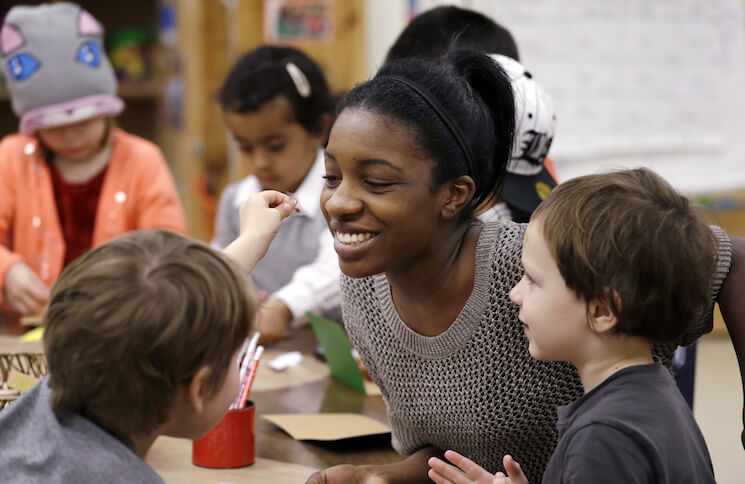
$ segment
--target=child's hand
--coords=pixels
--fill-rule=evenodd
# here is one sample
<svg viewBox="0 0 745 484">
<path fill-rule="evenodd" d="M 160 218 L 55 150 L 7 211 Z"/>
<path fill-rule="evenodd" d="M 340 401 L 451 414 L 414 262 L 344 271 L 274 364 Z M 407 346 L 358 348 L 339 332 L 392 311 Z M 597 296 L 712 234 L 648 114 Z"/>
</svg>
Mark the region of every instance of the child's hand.
<svg viewBox="0 0 745 484">
<path fill-rule="evenodd" d="M 507 476 L 500 472 L 497 472 L 494 479 L 493 484 L 529 484 L 527 479 L 522 471 L 518 462 L 513 459 L 510 455 L 505 455 L 503 458 L 503 466 L 507 472 Z"/>
<path fill-rule="evenodd" d="M 286 304 L 280 298 L 272 298 L 267 301 L 262 303 L 257 314 L 256 323 L 256 329 L 260 334 L 259 344 L 266 345 L 276 343 L 284 339 L 285 334 L 291 323 L 293 316 Z"/>
<path fill-rule="evenodd" d="M 281 220 L 287 217 L 295 207 L 296 201 L 287 195 L 277 191 L 267 190 L 256 194 L 251 195 L 242 205 L 240 209 L 240 231 L 242 236 L 248 230 L 260 234 L 268 234 L 271 240 L 278 231 Z"/>
<path fill-rule="evenodd" d="M 428 462 L 431 468 L 428 475 L 431 480 L 438 484 L 529 484 L 516 461 L 509 456 L 504 457 L 503 463 L 510 477 L 506 477 L 502 472 L 493 475 L 469 459 L 451 450 L 447 450 L 444 457 L 453 464 L 449 464 L 442 460 L 434 457 L 430 458 Z"/>
<path fill-rule="evenodd" d="M 251 272 L 258 261 L 263 257 L 279 228 L 281 220 L 287 217 L 295 207 L 295 201 L 285 194 L 275 191 L 264 191 L 250 196 L 242 205 L 240 211 L 240 217 L 241 235 L 222 251 L 234 260 L 247 273 Z"/>
<path fill-rule="evenodd" d="M 49 293 L 49 289 L 30 267 L 23 262 L 19 262 L 11 266 L 6 275 L 5 286 L 5 298 L 12 309 L 22 315 L 35 314 L 42 313 L 48 301 Z"/>
</svg>

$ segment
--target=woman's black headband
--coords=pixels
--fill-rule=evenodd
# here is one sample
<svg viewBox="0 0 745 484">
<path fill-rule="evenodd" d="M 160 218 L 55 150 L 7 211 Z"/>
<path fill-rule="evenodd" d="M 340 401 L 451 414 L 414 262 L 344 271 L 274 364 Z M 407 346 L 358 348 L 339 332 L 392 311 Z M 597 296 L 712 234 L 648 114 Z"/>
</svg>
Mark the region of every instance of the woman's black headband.
<svg viewBox="0 0 745 484">
<path fill-rule="evenodd" d="M 472 178 L 476 186 L 478 185 L 477 173 L 475 169 L 474 157 L 463 132 L 453 119 L 425 89 L 413 81 L 402 76 L 396 75 L 382 75 L 377 79 L 389 79 L 397 81 L 407 86 L 419 94 L 438 116 L 445 125 L 455 139 L 465 159 L 468 171 L 468 175 Z"/>
</svg>

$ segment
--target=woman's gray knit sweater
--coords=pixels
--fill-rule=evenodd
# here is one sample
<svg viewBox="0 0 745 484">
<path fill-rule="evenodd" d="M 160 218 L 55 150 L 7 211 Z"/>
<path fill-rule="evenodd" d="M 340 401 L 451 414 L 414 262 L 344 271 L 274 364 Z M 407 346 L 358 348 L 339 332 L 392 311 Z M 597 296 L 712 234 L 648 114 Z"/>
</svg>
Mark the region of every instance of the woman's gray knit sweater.
<svg viewBox="0 0 745 484">
<path fill-rule="evenodd" d="M 582 386 L 572 364 L 536 361 L 530 356 L 522 326 L 517 317 L 519 308 L 509 300 L 509 292 L 522 276 L 520 261 L 525 225 L 495 222 L 483 226 L 476 249 L 474 289 L 458 317 L 448 330 L 436 337 L 425 337 L 409 329 L 398 316 L 385 274 L 357 279 L 343 277 L 342 286 L 344 322 L 351 340 L 385 399 L 392 428 L 393 447 L 400 453 L 409 454 L 428 445 L 454 450 L 473 459 L 491 472 L 502 470 L 502 457 L 509 453 L 519 462 L 531 482 L 539 482 L 557 440 L 556 406 L 568 404 L 582 395 Z M 729 270 L 731 251 L 729 237 L 716 226 L 714 232 L 719 242 L 719 262 L 712 288 L 714 300 Z M 712 326 L 712 303 L 685 342 L 710 331 Z M 669 368 L 675 345 L 659 345 L 653 350 Z"/>
</svg>

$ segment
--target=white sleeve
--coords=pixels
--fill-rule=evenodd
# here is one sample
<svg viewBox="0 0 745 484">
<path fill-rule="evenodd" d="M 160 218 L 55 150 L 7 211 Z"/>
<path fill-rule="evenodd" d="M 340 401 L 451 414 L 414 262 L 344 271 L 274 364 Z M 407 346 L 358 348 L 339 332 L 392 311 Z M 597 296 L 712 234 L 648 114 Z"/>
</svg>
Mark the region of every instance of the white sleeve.
<svg viewBox="0 0 745 484">
<path fill-rule="evenodd" d="M 297 269 L 289 283 L 278 290 L 272 296 L 281 299 L 288 307 L 293 315 L 293 328 L 307 323 L 306 312 L 321 313 L 340 306 L 340 271 L 338 263 L 338 257 L 333 247 L 333 237 L 329 230 L 323 230 L 319 236 L 319 252 L 312 262 Z"/>
</svg>

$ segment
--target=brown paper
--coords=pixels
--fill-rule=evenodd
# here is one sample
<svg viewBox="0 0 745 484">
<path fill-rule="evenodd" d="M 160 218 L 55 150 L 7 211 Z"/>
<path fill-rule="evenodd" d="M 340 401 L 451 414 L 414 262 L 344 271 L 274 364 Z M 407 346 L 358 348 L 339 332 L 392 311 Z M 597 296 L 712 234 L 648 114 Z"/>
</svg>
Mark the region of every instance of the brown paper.
<svg viewBox="0 0 745 484">
<path fill-rule="evenodd" d="M 323 413 L 319 414 L 269 414 L 260 416 L 281 428 L 296 440 L 312 440 L 329 441 L 389 433 L 390 429 L 385 425 L 374 419 L 365 415 L 349 413 Z"/>
</svg>

